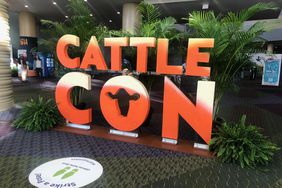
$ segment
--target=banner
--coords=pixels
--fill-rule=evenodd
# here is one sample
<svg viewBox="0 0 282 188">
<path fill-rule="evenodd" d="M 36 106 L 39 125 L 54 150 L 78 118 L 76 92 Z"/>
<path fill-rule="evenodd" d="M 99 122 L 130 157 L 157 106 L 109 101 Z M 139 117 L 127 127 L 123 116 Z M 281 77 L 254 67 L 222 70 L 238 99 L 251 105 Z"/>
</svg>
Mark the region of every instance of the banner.
<svg viewBox="0 0 282 188">
<path fill-rule="evenodd" d="M 275 86 L 279 86 L 280 75 L 281 67 L 281 58 L 282 54 L 254 54 L 252 60 L 259 66 L 263 66 L 262 85 Z"/>
</svg>

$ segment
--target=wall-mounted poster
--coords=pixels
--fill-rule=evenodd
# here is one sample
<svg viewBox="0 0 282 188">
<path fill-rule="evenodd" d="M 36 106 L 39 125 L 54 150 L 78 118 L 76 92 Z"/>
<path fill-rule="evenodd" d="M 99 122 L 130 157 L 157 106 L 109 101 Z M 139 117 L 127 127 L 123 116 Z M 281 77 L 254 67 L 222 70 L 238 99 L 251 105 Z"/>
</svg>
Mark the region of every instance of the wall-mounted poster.
<svg viewBox="0 0 282 188">
<path fill-rule="evenodd" d="M 20 38 L 20 43 L 19 50 L 26 50 L 27 59 L 28 65 L 30 70 L 33 70 L 34 52 L 37 51 L 37 38 L 32 37 L 28 37 L 22 36 Z"/>
<path fill-rule="evenodd" d="M 27 54 L 27 50 L 23 49 L 19 49 L 18 52 L 18 58 L 20 58 L 20 56 L 24 55 L 22 54 Z"/>
<path fill-rule="evenodd" d="M 280 75 L 281 67 L 281 58 L 282 54 L 254 54 L 252 58 L 252 62 L 253 60 L 257 65 L 262 66 L 263 66 L 262 85 L 275 86 L 279 86 Z"/>
</svg>

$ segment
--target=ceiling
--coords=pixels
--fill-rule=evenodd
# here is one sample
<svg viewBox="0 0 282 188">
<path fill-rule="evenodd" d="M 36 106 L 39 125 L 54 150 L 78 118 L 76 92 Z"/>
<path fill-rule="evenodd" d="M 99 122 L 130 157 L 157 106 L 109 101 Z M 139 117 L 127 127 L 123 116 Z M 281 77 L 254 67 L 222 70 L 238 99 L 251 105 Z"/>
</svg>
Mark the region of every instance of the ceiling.
<svg viewBox="0 0 282 188">
<path fill-rule="evenodd" d="M 200 0 L 148 0 L 151 2 L 157 4 L 160 8 L 163 16 L 172 16 L 176 18 L 181 24 L 182 18 L 187 16 L 189 12 L 196 10 L 202 10 L 202 5 L 204 1 L 209 3 L 209 10 L 213 10 L 218 13 L 225 13 L 229 11 L 238 11 L 259 2 L 275 2 L 282 9 L 282 0 L 273 0 L 275 1 L 267 0 Z M 23 11 L 29 11 L 34 13 L 38 19 L 65 20 L 65 15 L 69 14 L 66 7 L 68 0 L 8 0 L 9 6 L 10 11 L 18 12 Z M 89 0 L 84 3 L 87 3 L 91 9 L 94 15 L 97 19 L 114 28 L 120 28 L 122 20 L 122 4 L 130 2 L 140 2 L 140 0 Z M 276 18 L 280 15 L 280 10 L 275 11 L 267 11 L 255 16 L 253 19 L 267 19 Z M 56 1 L 56 5 L 53 4 L 53 1 Z M 28 8 L 24 7 L 28 4 Z M 121 14 L 117 14 L 118 11 Z M 110 19 L 113 22 L 109 22 Z"/>
</svg>

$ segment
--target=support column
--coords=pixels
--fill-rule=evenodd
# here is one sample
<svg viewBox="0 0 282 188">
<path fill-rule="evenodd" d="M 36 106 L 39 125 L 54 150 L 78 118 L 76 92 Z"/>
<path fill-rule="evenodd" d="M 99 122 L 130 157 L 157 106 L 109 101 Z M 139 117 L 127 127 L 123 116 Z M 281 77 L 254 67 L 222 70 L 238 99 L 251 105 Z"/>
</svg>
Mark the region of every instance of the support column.
<svg viewBox="0 0 282 188">
<path fill-rule="evenodd" d="M 268 44 L 267 47 L 267 53 L 271 53 L 272 55 L 273 51 L 273 44 Z"/>
<path fill-rule="evenodd" d="M 33 14 L 29 12 L 20 12 L 19 15 L 19 30 L 20 36 L 28 37 L 32 37 L 36 38 L 37 37 L 36 26 L 36 22 L 35 18 Z"/>
<path fill-rule="evenodd" d="M 134 3 L 127 3 L 123 5 L 122 20 L 122 29 L 131 33 L 134 33 L 136 27 L 137 28 L 138 28 L 140 23 L 140 16 L 137 9 L 138 4 Z"/>
<path fill-rule="evenodd" d="M 5 0 L 1 0 L 0 3 L 0 56 L 0 111 L 5 111 L 9 109 L 13 106 L 14 102 L 12 94 L 13 93 L 12 88 L 11 76 L 10 61 L 10 48 L 11 50 L 10 41 L 10 36 L 9 32 L 10 32 L 9 24 L 8 19 L 9 21 L 8 10 L 8 4 Z"/>
<path fill-rule="evenodd" d="M 30 71 L 28 71 L 28 75 L 31 76 L 35 76 L 35 72 L 31 70 L 34 68 L 33 65 L 34 56 L 33 55 L 31 52 L 32 49 L 37 48 L 37 27 L 36 20 L 34 16 L 31 12 L 20 12 L 19 15 L 19 29 L 20 41 L 20 45 L 19 49 L 23 51 L 20 52 L 25 52 L 22 50 L 26 50 L 27 60 L 29 64 L 28 65 L 30 69 Z"/>
</svg>

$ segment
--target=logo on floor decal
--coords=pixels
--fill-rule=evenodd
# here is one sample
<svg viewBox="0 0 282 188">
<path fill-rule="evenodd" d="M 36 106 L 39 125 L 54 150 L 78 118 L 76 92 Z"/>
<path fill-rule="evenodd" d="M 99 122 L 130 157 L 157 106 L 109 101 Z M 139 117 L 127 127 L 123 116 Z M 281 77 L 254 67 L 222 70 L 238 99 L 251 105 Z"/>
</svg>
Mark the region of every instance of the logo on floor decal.
<svg viewBox="0 0 282 188">
<path fill-rule="evenodd" d="M 53 187 L 57 188 L 72 187 L 72 188 L 81 187 L 85 186 L 95 181 L 101 176 L 103 172 L 103 168 L 101 164 L 94 160 L 86 158 L 78 157 L 72 157 L 68 158 L 63 158 L 54 160 L 43 164 L 36 168 L 30 173 L 29 178 L 29 182 L 36 187 L 45 188 Z"/>
</svg>

